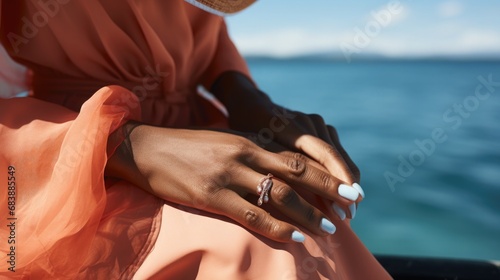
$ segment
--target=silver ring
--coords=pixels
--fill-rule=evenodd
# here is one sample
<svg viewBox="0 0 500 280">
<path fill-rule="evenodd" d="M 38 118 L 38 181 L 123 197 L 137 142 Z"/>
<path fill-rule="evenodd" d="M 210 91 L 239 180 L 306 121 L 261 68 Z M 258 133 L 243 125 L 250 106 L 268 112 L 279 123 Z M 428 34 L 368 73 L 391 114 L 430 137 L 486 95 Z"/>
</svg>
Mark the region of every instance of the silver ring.
<svg viewBox="0 0 500 280">
<path fill-rule="evenodd" d="M 267 203 L 269 200 L 269 191 L 273 185 L 273 181 L 272 180 L 273 176 L 270 172 L 267 176 L 262 179 L 261 180 L 257 186 L 257 194 L 261 196 L 259 197 L 258 201 L 258 205 L 260 206 L 264 203 Z"/>
</svg>

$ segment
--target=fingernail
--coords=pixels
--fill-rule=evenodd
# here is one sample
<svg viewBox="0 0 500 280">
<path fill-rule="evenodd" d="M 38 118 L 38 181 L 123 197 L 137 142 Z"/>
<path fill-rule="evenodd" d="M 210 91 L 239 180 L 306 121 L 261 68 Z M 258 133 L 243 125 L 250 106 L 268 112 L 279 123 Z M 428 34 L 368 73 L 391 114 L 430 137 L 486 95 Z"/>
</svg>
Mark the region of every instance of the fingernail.
<svg viewBox="0 0 500 280">
<path fill-rule="evenodd" d="M 292 240 L 299 243 L 303 243 L 305 240 L 305 238 L 303 234 L 297 231 L 294 231 L 292 234 Z"/>
<path fill-rule="evenodd" d="M 346 217 L 346 213 L 340 206 L 335 203 L 332 204 L 332 205 L 334 212 L 338 215 L 341 220 L 344 220 Z"/>
<path fill-rule="evenodd" d="M 354 203 L 350 205 L 349 204 L 349 208 L 351 215 L 351 219 L 354 219 L 356 215 L 357 208 L 355 203 Z"/>
<path fill-rule="evenodd" d="M 343 197 L 352 201 L 356 201 L 359 195 L 359 192 L 354 188 L 350 186 L 343 184 L 341 184 L 338 189 L 338 191 L 339 195 Z"/>
<path fill-rule="evenodd" d="M 326 232 L 330 234 L 331 234 L 335 233 L 336 229 L 335 225 L 332 222 L 325 218 L 324 217 L 321 221 L 321 229 Z"/>
<path fill-rule="evenodd" d="M 365 199 L 365 194 L 363 190 L 359 184 L 357 183 L 355 183 L 351 186 L 354 188 L 359 192 L 363 199 L 364 197 Z"/>
</svg>

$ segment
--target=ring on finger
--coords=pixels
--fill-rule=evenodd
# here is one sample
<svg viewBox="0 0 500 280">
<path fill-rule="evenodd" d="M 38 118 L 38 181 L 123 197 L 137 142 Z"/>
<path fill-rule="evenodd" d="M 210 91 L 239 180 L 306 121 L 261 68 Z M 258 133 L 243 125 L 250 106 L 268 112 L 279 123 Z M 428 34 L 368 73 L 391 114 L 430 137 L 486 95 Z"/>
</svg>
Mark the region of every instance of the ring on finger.
<svg viewBox="0 0 500 280">
<path fill-rule="evenodd" d="M 261 196 L 259 198 L 257 203 L 260 207 L 263 203 L 267 203 L 269 200 L 269 192 L 272 186 L 273 186 L 273 182 L 272 180 L 273 176 L 270 172 L 267 176 L 262 179 L 261 180 L 257 186 L 257 194 Z"/>
</svg>

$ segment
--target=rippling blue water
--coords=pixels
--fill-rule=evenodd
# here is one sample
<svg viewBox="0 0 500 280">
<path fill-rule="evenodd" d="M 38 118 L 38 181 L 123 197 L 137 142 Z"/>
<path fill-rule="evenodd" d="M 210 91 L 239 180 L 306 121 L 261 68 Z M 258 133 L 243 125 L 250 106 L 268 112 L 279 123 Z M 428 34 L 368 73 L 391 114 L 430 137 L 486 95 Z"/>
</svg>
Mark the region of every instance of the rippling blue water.
<svg viewBox="0 0 500 280">
<path fill-rule="evenodd" d="M 319 113 L 331 124 L 337 127 L 343 144 L 362 171 L 362 184 L 368 197 L 360 206 L 358 215 L 353 222 L 354 229 L 366 245 L 375 253 L 484 259 L 500 259 L 500 63 L 486 62 L 425 62 L 421 61 L 337 63 L 324 61 L 274 60 L 250 60 L 249 65 L 256 81 L 277 102 L 288 107 L 310 113 Z M 429 143 L 427 154 L 420 152 L 415 140 L 431 139 L 434 129 L 443 129 L 433 152 Z M 489 74 L 498 85 L 489 88 L 482 86 L 479 91 L 481 99 L 475 96 L 476 89 L 481 83 L 477 77 L 488 79 Z M 397 172 L 402 160 L 409 161 L 412 154 L 414 172 Z M 384 176 L 389 172 L 402 177 L 392 187 Z M 462 113 L 454 108 L 454 104 L 463 104 Z"/>
</svg>

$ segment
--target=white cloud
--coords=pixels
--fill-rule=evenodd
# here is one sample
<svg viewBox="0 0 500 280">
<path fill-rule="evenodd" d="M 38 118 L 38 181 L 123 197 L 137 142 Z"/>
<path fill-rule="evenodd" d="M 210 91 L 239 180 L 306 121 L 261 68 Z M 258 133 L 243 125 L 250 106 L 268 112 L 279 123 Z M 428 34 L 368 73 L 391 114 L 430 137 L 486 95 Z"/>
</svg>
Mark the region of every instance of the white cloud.
<svg viewBox="0 0 500 280">
<path fill-rule="evenodd" d="M 407 19 L 410 13 L 410 10 L 408 6 L 398 1 L 396 2 L 393 1 L 386 5 L 382 6 L 366 15 L 366 23 L 373 20 L 379 21 L 379 23 L 388 19 L 388 25 L 393 25 L 401 22 Z"/>
<path fill-rule="evenodd" d="M 310 53 L 328 51 L 336 48 L 343 41 L 339 34 L 317 32 L 312 32 L 308 30 L 297 28 L 290 29 L 281 29 L 265 31 L 254 35 L 234 36 L 234 42 L 242 53 L 246 55 L 268 55 L 280 57 L 284 57 Z"/>
<path fill-rule="evenodd" d="M 462 56 L 484 54 L 493 54 L 500 55 L 500 32 L 493 30 L 482 30 L 468 29 L 460 32 L 452 33 L 438 32 L 431 37 L 437 39 L 416 40 L 402 36 L 396 37 L 385 37 L 375 41 L 365 50 L 372 52 L 383 54 L 390 57 L 414 57 L 437 56 Z M 449 27 L 442 29 L 449 30 Z"/>
<path fill-rule="evenodd" d="M 500 32 L 493 30 L 481 30 L 469 29 L 462 33 L 457 42 L 463 49 L 467 51 L 482 52 L 498 52 L 500 49 Z"/>
<path fill-rule="evenodd" d="M 401 22 L 405 20 L 409 17 L 410 11 L 409 7 L 408 6 L 404 6 L 403 11 L 399 13 L 394 15 L 392 20 L 391 23 L 392 24 L 396 24 Z"/>
<path fill-rule="evenodd" d="M 462 14 L 464 9 L 462 4 L 460 2 L 456 1 L 448 1 L 439 5 L 438 9 L 440 17 L 444 17 L 446 18 L 458 16 Z"/>
</svg>

